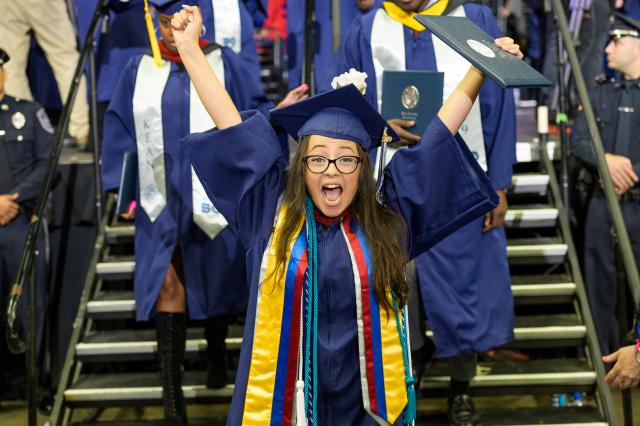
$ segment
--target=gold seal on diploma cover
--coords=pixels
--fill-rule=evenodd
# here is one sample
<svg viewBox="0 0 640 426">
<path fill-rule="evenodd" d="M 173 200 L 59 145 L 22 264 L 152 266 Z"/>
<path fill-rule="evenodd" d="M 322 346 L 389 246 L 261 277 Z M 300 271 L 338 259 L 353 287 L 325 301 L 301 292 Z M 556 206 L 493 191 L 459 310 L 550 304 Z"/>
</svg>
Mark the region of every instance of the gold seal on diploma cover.
<svg viewBox="0 0 640 426">
<path fill-rule="evenodd" d="M 412 109 L 416 107 L 419 103 L 420 95 L 419 90 L 415 86 L 411 85 L 405 88 L 402 93 L 401 98 L 402 104 L 404 108 L 408 109 Z"/>
</svg>

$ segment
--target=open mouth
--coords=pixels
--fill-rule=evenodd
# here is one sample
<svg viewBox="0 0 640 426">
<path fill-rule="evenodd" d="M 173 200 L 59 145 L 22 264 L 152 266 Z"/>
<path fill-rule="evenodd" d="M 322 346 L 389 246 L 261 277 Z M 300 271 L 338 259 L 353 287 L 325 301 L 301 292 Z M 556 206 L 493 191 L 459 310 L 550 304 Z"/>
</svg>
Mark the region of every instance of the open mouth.
<svg viewBox="0 0 640 426">
<path fill-rule="evenodd" d="M 340 202 L 342 195 L 343 191 L 342 186 L 335 184 L 322 185 L 322 194 L 326 201 L 330 204 L 336 204 Z"/>
</svg>

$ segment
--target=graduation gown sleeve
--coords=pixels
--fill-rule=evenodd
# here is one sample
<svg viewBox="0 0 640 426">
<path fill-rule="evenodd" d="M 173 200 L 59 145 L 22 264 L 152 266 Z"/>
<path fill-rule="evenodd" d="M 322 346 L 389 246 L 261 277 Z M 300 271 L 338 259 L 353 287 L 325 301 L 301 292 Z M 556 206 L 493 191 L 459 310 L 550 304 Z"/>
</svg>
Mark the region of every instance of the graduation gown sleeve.
<svg viewBox="0 0 640 426">
<path fill-rule="evenodd" d="M 223 130 L 214 129 L 200 134 L 192 134 L 183 140 L 190 160 L 208 196 L 240 238 L 245 248 L 251 247 L 262 238 L 267 238 L 271 233 L 279 196 L 283 190 L 285 170 L 289 161 L 283 154 L 276 134 L 265 116 L 257 111 L 242 112 L 242 123 Z"/>
<path fill-rule="evenodd" d="M 137 69 L 140 59 L 140 55 L 131 59 L 123 71 L 114 92 L 104 119 L 102 162 L 101 172 L 103 181 L 103 187 L 105 191 L 113 190 L 119 187 L 124 153 L 136 151 L 136 137 L 133 116 L 133 105 L 132 101 L 135 85 Z"/>
<path fill-rule="evenodd" d="M 397 152 L 385 169 L 385 179 L 383 185 L 384 202 L 399 213 L 405 219 L 408 229 L 409 256 L 413 258 L 426 251 L 445 237 L 496 206 L 498 198 L 489 180 L 459 135 L 452 135 L 440 119 L 436 116 L 426 129 L 421 141 L 414 146 Z"/>
</svg>

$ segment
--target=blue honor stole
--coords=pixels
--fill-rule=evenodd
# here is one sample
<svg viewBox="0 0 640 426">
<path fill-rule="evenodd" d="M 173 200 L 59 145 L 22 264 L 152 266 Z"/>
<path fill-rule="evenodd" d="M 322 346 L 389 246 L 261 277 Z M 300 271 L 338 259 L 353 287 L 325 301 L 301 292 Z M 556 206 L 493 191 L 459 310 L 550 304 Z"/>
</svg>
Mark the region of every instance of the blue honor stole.
<svg viewBox="0 0 640 426">
<path fill-rule="evenodd" d="M 301 341 L 308 333 L 303 320 L 309 299 L 305 297 L 309 268 L 309 244 L 304 220 L 297 227 L 296 238 L 289 242 L 289 256 L 285 263 L 284 271 L 276 271 L 276 247 L 283 225 L 287 220 L 287 207 L 283 206 L 276 220 L 276 224 L 262 259 L 255 318 L 253 343 L 242 425 L 285 425 L 306 424 L 304 419 L 296 421 L 296 388 L 298 374 L 305 359 Z M 353 218 L 347 215 L 341 219 L 341 230 L 346 241 L 352 263 L 356 297 L 356 307 L 362 400 L 364 409 L 381 425 L 393 424 L 399 417 L 407 405 L 408 387 L 404 377 L 408 367 L 407 357 L 406 332 L 402 333 L 404 340 L 402 345 L 400 331 L 406 324 L 406 310 L 387 313 L 381 310 L 374 295 L 372 281 L 372 260 L 363 234 Z"/>
</svg>

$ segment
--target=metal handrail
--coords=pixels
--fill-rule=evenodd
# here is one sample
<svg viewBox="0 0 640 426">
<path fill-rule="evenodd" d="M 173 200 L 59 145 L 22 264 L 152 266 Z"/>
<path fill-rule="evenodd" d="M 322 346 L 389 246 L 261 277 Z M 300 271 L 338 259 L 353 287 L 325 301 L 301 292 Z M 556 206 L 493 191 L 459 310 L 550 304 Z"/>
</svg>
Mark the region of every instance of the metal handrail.
<svg viewBox="0 0 640 426">
<path fill-rule="evenodd" d="M 568 29 L 565 13 L 560 0 L 551 0 L 551 5 L 567 51 L 573 74 L 585 117 L 589 134 L 591 138 L 596 160 L 597 169 L 603 185 L 603 189 L 611 217 L 614 229 L 617 235 L 628 284 L 637 310 L 640 305 L 640 278 L 627 231 L 605 158 L 604 150 L 591 103 L 572 39 Z"/>
<path fill-rule="evenodd" d="M 570 223 L 566 214 L 566 208 L 562 200 L 561 190 L 557 178 L 553 164 L 549 157 L 545 144 L 540 144 L 540 159 L 549 176 L 549 185 L 552 198 L 559 213 L 558 217 L 561 234 L 564 242 L 567 246 L 567 256 L 572 275 L 573 281 L 576 285 L 576 295 L 581 308 L 582 316 L 586 327 L 587 341 L 591 362 L 596 373 L 597 386 L 600 392 L 601 402 L 605 417 L 610 425 L 617 426 L 618 422 L 612 394 L 604 379 L 606 375 L 601 357 L 601 351 L 584 283 L 581 272 L 576 249 L 572 239 Z"/>
<path fill-rule="evenodd" d="M 80 57 L 75 69 L 73 81 L 62 112 L 61 120 L 56 133 L 54 143 L 49 158 L 44 183 L 39 195 L 34 212 L 30 219 L 30 223 L 15 282 L 12 287 L 10 300 L 8 304 L 6 336 L 8 345 L 13 353 L 23 353 L 26 348 L 25 342 L 21 341 L 17 329 L 17 308 L 20 301 L 24 283 L 34 263 L 35 244 L 44 214 L 47 199 L 51 189 L 62 149 L 64 138 L 69 125 L 71 112 L 79 87 L 86 61 L 93 46 L 93 41 L 97 25 L 109 0 L 101 0 L 97 5 L 82 47 Z"/>
<path fill-rule="evenodd" d="M 79 373 L 79 365 L 75 357 L 76 346 L 80 340 L 85 334 L 90 325 L 87 321 L 87 305 L 91 298 L 97 290 L 96 267 L 104 251 L 105 241 L 105 231 L 110 217 L 109 213 L 115 208 L 115 196 L 112 194 L 107 197 L 105 208 L 106 213 L 102 219 L 95 243 L 89 270 L 86 277 L 83 289 L 78 305 L 76 317 L 74 321 L 65 359 L 58 382 L 58 385 L 50 418 L 50 425 L 55 426 L 60 426 L 68 423 L 68 414 L 64 409 L 64 393 L 71 383 L 76 380 Z"/>
<path fill-rule="evenodd" d="M 29 226 L 14 283 L 11 288 L 10 297 L 7 308 L 7 322 L 5 332 L 7 345 L 12 353 L 21 353 L 28 349 L 27 363 L 28 391 L 28 424 L 35 426 L 37 422 L 36 405 L 37 407 L 36 394 L 37 363 L 35 307 L 35 278 L 30 279 L 28 305 L 28 329 L 26 343 L 17 330 L 18 308 L 22 295 L 25 281 L 35 273 L 34 269 L 37 253 L 36 245 L 38 233 L 42 224 L 48 197 L 52 187 L 63 145 L 63 141 L 69 125 L 71 112 L 78 90 L 87 58 L 93 50 L 93 41 L 97 25 L 109 0 L 100 0 L 96 6 L 93 18 L 82 47 L 80 57 L 76 66 L 71 86 L 63 109 L 60 123 L 56 132 L 53 145 L 49 157 L 43 185 L 38 197 L 33 213 L 29 220 Z M 94 126 L 92 130 L 95 134 L 95 120 L 92 120 Z M 100 211 L 100 205 L 96 206 Z"/>
</svg>

